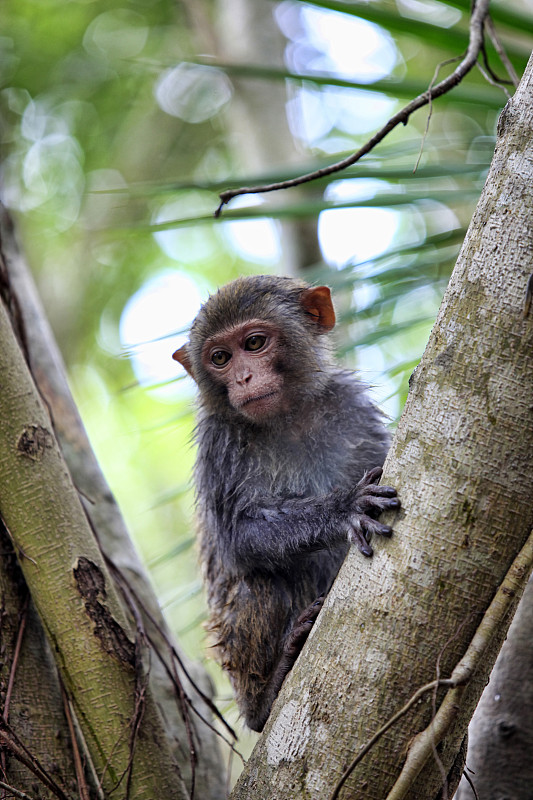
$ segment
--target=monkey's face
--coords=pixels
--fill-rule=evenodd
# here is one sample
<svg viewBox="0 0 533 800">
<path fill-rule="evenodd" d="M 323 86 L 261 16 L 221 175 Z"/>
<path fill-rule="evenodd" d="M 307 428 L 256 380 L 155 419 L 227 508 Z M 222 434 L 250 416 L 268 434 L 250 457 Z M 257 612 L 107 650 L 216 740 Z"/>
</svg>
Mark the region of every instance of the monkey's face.
<svg viewBox="0 0 533 800">
<path fill-rule="evenodd" d="M 226 387 L 228 400 L 233 409 L 249 420 L 259 422 L 270 419 L 277 414 L 288 410 L 288 401 L 282 374 L 279 369 L 282 346 L 280 334 L 275 326 L 264 321 L 253 319 L 244 323 L 222 330 L 206 340 L 202 349 L 202 365 L 213 381 Z"/>
<path fill-rule="evenodd" d="M 231 282 L 209 298 L 200 310 L 192 326 L 189 342 L 174 352 L 173 358 L 183 366 L 198 384 L 204 409 L 214 414 L 237 416 L 257 424 L 273 421 L 283 414 L 298 415 L 304 403 L 317 398 L 330 375 L 331 361 L 328 343 L 319 341 L 335 326 L 335 314 L 328 286 L 309 287 L 304 283 L 274 276 L 247 276 Z"/>
</svg>

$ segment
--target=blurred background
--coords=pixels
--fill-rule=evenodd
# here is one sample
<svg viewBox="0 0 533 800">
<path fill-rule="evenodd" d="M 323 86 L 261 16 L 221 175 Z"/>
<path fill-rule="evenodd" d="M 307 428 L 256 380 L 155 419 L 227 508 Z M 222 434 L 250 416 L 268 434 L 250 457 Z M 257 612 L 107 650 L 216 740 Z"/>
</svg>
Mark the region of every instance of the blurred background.
<svg viewBox="0 0 533 800">
<path fill-rule="evenodd" d="M 372 2 L 235 0 L 3 0 L 0 39 L 2 172 L 2 198 L 17 222 L 20 242 L 31 266 L 67 366 L 71 386 L 102 468 L 115 494 L 171 624 L 187 652 L 205 661 L 218 686 L 219 705 L 233 725 L 237 717 L 229 688 L 207 655 L 202 625 L 205 610 L 194 545 L 193 498 L 189 479 L 193 462 L 194 386 L 171 358 L 203 300 L 220 285 L 244 273 L 291 274 L 332 286 L 340 318 L 335 340 L 341 362 L 359 371 L 394 425 L 405 400 L 408 378 L 420 357 L 488 169 L 494 146 L 497 117 L 513 88 L 498 53 L 501 43 L 519 77 L 533 45 L 533 12 L 528 0 L 493 0 L 494 39 L 487 35 L 486 58 L 455 90 L 415 114 L 358 164 L 334 177 L 288 191 L 237 198 L 214 220 L 219 191 L 228 187 L 282 179 L 334 162 L 355 150 L 409 100 L 451 72 L 468 44 L 469 0 L 376 0 Z"/>
</svg>

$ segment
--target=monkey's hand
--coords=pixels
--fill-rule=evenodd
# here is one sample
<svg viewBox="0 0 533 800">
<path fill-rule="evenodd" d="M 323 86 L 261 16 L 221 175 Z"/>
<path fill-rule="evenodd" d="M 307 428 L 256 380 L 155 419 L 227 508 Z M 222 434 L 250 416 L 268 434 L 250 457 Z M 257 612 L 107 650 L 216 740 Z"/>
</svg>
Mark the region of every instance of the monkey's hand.
<svg viewBox="0 0 533 800">
<path fill-rule="evenodd" d="M 380 523 L 377 519 L 382 511 L 400 509 L 400 501 L 394 488 L 389 486 L 382 486 L 377 484 L 382 474 L 382 467 L 377 467 L 366 473 L 349 495 L 352 505 L 349 517 L 349 525 L 348 538 L 349 542 L 356 545 L 362 554 L 369 557 L 374 554 L 368 540 L 372 534 L 391 536 L 393 531 L 390 526 Z"/>
</svg>

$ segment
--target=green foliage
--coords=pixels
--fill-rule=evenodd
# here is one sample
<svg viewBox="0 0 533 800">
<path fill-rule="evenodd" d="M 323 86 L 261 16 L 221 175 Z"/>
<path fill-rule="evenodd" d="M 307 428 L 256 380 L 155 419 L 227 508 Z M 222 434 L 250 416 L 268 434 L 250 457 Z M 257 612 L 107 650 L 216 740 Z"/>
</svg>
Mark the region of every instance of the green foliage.
<svg viewBox="0 0 533 800">
<path fill-rule="evenodd" d="M 4 0 L 0 56 L 3 66 L 1 101 L 5 202 L 16 212 L 23 241 L 68 366 L 72 384 L 96 450 L 173 621 L 196 652 L 203 640 L 197 622 L 201 614 L 191 536 L 192 496 L 186 487 L 192 462 L 190 390 L 168 395 L 168 376 L 154 379 L 159 385 L 139 386 L 118 329 L 125 304 L 148 280 L 168 270 L 197 280 L 202 294 L 242 273 L 283 269 L 272 260 L 247 255 L 230 234 L 229 222 L 272 219 L 283 242 L 289 234 L 296 256 L 291 268 L 335 288 L 340 320 L 338 339 L 340 357 L 380 386 L 386 409 L 394 418 L 404 403 L 408 378 L 421 353 L 490 162 L 497 117 L 507 98 L 502 88 L 475 70 L 452 92 L 416 114 L 367 157 L 344 173 L 283 193 L 265 195 L 261 206 L 231 204 L 216 222 L 212 217 L 221 188 L 281 180 L 329 164 L 357 149 L 392 113 L 431 84 L 441 61 L 463 55 L 468 39 L 469 0 L 430 1 L 321 2 L 269 4 L 289 38 L 286 64 L 267 49 L 258 25 L 244 30 L 255 58 L 239 59 L 237 44 L 218 32 L 218 13 L 233 11 L 230 0 L 194 0 L 194 4 L 165 0 L 66 2 L 59 0 Z M 392 61 L 382 75 L 344 74 L 329 65 L 298 13 L 341 13 L 346 24 L 358 16 L 374 24 Z M 353 255 L 340 265 L 319 257 L 316 221 L 352 208 L 394 211 L 395 231 L 381 251 L 369 257 Z M 526 3 L 493 3 L 497 32 L 518 74 L 522 73 L 533 41 L 532 17 Z M 321 130 L 308 138 L 293 117 L 290 136 L 285 117 L 286 92 L 294 113 L 305 99 L 312 105 L 311 123 Z M 492 44 L 487 42 L 487 59 L 496 75 L 508 78 Z M 365 224 L 347 217 L 356 228 L 354 240 L 363 235 Z M 271 19 L 271 41 L 285 44 Z M 454 68 L 455 63 L 438 68 L 438 80 Z M 249 0 L 250 14 L 257 13 L 262 0 Z M 361 113 L 353 111 L 353 97 L 361 105 Z"/>
</svg>

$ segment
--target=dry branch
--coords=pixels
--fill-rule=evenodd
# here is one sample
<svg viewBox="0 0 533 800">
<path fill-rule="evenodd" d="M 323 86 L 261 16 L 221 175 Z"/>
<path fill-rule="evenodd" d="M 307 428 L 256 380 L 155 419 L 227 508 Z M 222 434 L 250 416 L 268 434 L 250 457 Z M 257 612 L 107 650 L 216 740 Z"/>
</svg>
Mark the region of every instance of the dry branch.
<svg viewBox="0 0 533 800">
<path fill-rule="evenodd" d="M 339 172 L 354 164 L 373 149 L 395 128 L 400 124 L 406 125 L 412 113 L 448 92 L 459 84 L 475 65 L 484 44 L 484 26 L 489 17 L 489 0 L 477 0 L 471 16 L 469 28 L 469 43 L 466 54 L 457 67 L 450 75 L 412 100 L 398 112 L 355 153 L 331 165 L 292 179 L 268 184 L 224 190 L 219 196 L 221 201 L 214 216 L 219 217 L 224 206 L 237 196 L 248 194 L 265 193 L 295 187 Z"/>
</svg>

